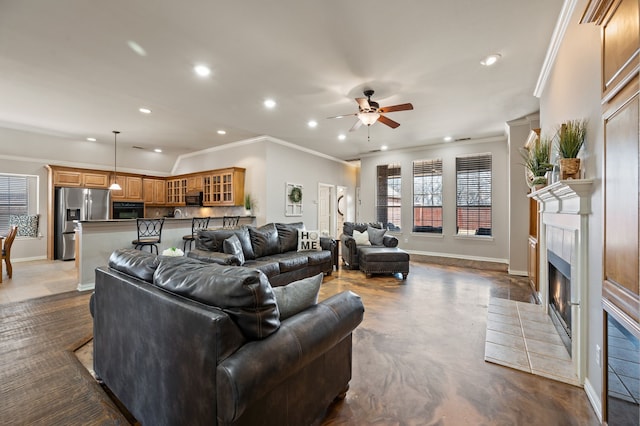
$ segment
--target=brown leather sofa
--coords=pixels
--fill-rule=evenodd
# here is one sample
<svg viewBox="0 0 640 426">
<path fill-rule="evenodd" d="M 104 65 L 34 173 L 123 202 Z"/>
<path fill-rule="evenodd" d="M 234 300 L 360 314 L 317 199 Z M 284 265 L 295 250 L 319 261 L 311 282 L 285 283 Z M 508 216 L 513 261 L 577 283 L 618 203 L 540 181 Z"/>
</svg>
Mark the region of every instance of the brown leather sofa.
<svg viewBox="0 0 640 426">
<path fill-rule="evenodd" d="M 229 265 L 244 266 L 259 269 L 267 276 L 272 286 L 278 286 L 315 275 L 321 272 L 327 275 L 331 275 L 333 268 L 333 259 L 338 249 L 334 240 L 324 237 L 320 238 L 322 251 L 307 251 L 297 252 L 298 240 L 298 229 L 304 229 L 304 225 L 301 221 L 295 223 L 269 223 L 260 227 L 244 226 L 233 229 L 203 230 L 198 232 L 196 242 L 196 248 L 188 252 L 187 256 L 201 261 Z M 243 262 L 239 261 L 237 256 L 224 252 L 224 241 L 234 235 L 239 239 L 242 248 Z"/>
<path fill-rule="evenodd" d="M 96 288 L 91 300 L 91 308 L 94 319 L 94 372 L 142 425 L 306 425 L 319 423 L 333 400 L 344 396 L 351 376 L 352 332 L 363 319 L 364 308 L 359 297 L 350 291 L 337 294 L 281 321 L 273 291 L 265 275 L 257 269 L 204 263 L 185 257 L 165 257 L 130 249 L 121 249 L 111 255 L 108 266 L 96 269 Z"/>
</svg>

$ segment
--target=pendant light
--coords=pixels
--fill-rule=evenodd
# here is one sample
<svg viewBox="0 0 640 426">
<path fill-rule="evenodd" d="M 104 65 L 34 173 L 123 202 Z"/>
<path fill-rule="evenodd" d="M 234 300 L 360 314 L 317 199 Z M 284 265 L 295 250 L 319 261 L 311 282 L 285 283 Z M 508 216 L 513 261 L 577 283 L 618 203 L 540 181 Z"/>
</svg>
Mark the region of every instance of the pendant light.
<svg viewBox="0 0 640 426">
<path fill-rule="evenodd" d="M 118 184 L 116 179 L 117 177 L 117 135 L 121 132 L 114 130 L 113 129 L 114 137 L 114 179 L 112 184 L 110 185 L 109 190 L 122 190 L 121 186 Z"/>
</svg>

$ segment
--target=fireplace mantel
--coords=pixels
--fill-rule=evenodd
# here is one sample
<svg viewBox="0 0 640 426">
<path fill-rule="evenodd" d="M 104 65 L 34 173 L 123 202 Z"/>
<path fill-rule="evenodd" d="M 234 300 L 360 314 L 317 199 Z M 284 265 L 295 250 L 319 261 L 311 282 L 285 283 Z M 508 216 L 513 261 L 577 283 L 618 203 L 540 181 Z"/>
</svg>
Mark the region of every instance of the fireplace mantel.
<svg viewBox="0 0 640 426">
<path fill-rule="evenodd" d="M 539 250 L 538 261 L 538 274 L 540 285 L 538 297 L 547 312 L 549 308 L 548 263 L 547 251 L 552 252 L 570 264 L 571 272 L 571 315 L 572 319 L 571 332 L 572 361 L 576 375 L 580 383 L 584 383 L 586 372 L 588 319 L 587 315 L 588 297 L 588 224 L 591 211 L 591 202 L 594 180 L 579 179 L 577 180 L 561 180 L 527 195 L 538 202 L 538 210 L 540 214 L 540 228 L 538 246 Z"/>
<path fill-rule="evenodd" d="M 593 180 L 587 179 L 581 179 L 577 180 L 561 180 L 527 195 L 542 204 L 540 211 L 551 213 L 574 214 L 586 215 L 591 213 L 591 194 L 593 190 Z"/>
</svg>

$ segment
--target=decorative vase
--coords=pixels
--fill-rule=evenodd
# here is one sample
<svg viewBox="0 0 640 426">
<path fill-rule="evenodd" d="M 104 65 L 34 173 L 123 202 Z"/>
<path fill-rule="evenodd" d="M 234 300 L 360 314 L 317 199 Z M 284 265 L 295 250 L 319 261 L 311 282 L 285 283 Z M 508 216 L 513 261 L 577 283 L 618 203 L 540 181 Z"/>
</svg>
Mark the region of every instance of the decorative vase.
<svg viewBox="0 0 640 426">
<path fill-rule="evenodd" d="M 580 166 L 581 160 L 578 158 L 559 158 L 560 172 L 560 180 L 575 179 L 580 179 Z"/>
<path fill-rule="evenodd" d="M 535 177 L 534 177 L 530 184 L 530 189 L 531 187 L 532 191 L 537 191 L 547 186 L 548 182 L 547 178 L 544 176 L 537 176 Z"/>
</svg>

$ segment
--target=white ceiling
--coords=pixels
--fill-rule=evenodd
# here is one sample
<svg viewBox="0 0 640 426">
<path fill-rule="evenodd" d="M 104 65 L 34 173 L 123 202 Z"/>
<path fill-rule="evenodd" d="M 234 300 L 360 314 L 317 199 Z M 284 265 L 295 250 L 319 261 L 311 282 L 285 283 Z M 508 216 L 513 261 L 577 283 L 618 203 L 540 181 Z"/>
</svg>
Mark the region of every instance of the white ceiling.
<svg viewBox="0 0 640 426">
<path fill-rule="evenodd" d="M 54 1 L 0 0 L 0 126 L 58 135 L 73 141 L 95 136 L 101 143 L 113 143 L 112 129 L 119 130 L 118 146 L 160 147 L 172 155 L 199 150 L 257 136 L 267 135 L 342 159 L 351 159 L 385 145 L 395 149 L 442 142 L 443 137 L 480 138 L 504 134 L 504 123 L 539 110 L 533 92 L 562 2 L 558 0 L 394 0 L 334 0 L 310 1 L 292 0 L 186 1 L 164 0 L 58 0 Z M 388 117 L 402 124 L 395 130 L 376 122 L 371 128 L 368 142 L 366 126 L 349 133 L 355 117 L 327 120 L 331 116 L 357 112 L 356 98 L 366 87 L 377 91 L 373 97 L 382 106 L 411 102 L 415 110 L 389 113 Z M 198 63 L 210 65 L 213 74 L 205 79 L 196 77 L 191 68 Z M 490 53 L 500 53 L 503 59 L 491 68 L 479 64 Z M 127 46 L 132 40 L 147 52 L 142 57 Z M 262 105 L 265 98 L 274 98 L 278 106 L 270 111 Z M 137 112 L 142 105 L 154 111 L 148 116 Z M 320 124 L 313 130 L 306 125 L 312 118 Z M 348 135 L 343 142 L 336 137 L 341 133 Z M 226 135 L 217 135 L 218 128 L 228 131 Z"/>
</svg>

